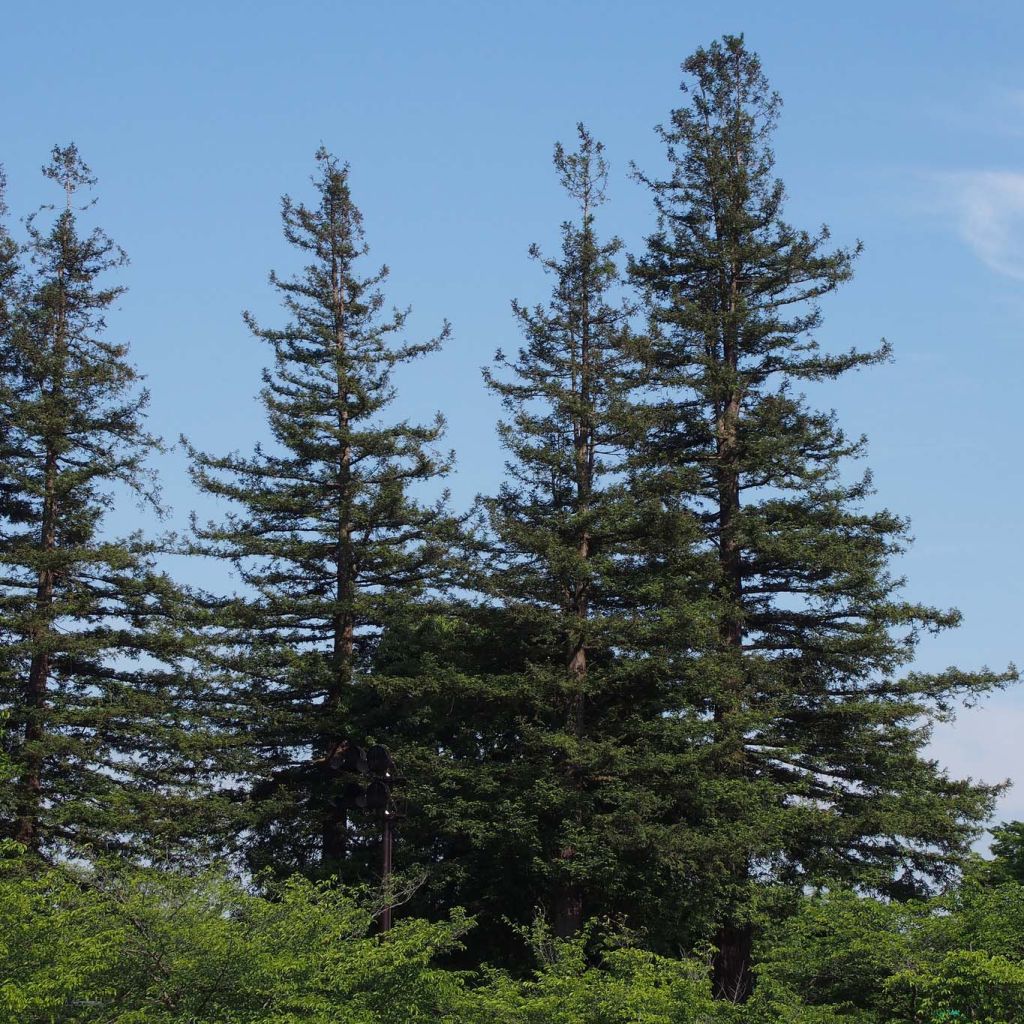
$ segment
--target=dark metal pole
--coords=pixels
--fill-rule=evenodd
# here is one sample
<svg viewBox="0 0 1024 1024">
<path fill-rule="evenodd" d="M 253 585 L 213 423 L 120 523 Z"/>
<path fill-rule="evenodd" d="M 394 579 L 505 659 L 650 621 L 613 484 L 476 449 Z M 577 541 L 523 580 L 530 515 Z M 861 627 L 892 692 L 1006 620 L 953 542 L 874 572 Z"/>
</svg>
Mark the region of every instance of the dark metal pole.
<svg viewBox="0 0 1024 1024">
<path fill-rule="evenodd" d="M 389 807 L 385 807 L 382 811 L 382 881 L 384 893 L 385 904 L 380 916 L 380 932 L 386 932 L 390 929 L 392 921 L 392 907 L 390 901 L 390 885 L 392 870 L 392 854 L 393 846 L 392 815 Z"/>
</svg>

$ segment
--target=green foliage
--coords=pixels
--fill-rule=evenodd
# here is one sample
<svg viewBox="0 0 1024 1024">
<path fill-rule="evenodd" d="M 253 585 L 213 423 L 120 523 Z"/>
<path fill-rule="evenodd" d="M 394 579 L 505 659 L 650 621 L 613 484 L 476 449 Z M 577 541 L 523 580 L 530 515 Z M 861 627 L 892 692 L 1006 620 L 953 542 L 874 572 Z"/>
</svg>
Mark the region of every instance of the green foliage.
<svg viewBox="0 0 1024 1024">
<path fill-rule="evenodd" d="M 796 915 L 764 942 L 763 959 L 759 967 L 759 998 L 765 1006 L 812 1006 L 827 1020 L 896 1024 L 958 1019 L 1003 1024 L 1018 1020 L 1024 1012 L 1024 889 L 1014 882 L 993 888 L 969 884 L 936 898 L 902 903 L 887 903 L 841 891 L 805 901 Z"/>
<path fill-rule="evenodd" d="M 9 712 L 2 739 L 16 778 L 0 792 L 0 829 L 36 852 L 48 855 L 71 849 L 122 850 L 158 859 L 176 847 L 183 832 L 201 832 L 193 817 L 203 766 L 184 626 L 186 597 L 155 564 L 161 545 L 136 534 L 119 540 L 104 533 L 104 517 L 114 502 L 134 498 L 159 511 L 156 489 L 145 459 L 163 449 L 145 428 L 146 394 L 122 344 L 106 340 L 104 315 L 124 290 L 106 279 L 126 262 L 124 254 L 100 229 L 81 230 L 80 193 L 95 182 L 74 146 L 55 148 L 44 174 L 64 190 L 64 204 L 27 219 L 28 241 L 19 248 L 0 235 L 0 639 L 0 709 Z"/>
<path fill-rule="evenodd" d="M 709 1024 L 740 1020 L 730 1009 L 713 1001 L 705 965 L 696 962 L 672 960 L 636 949 L 612 950 L 596 965 L 588 960 L 580 942 L 560 942 L 556 957 L 528 981 L 518 981 L 500 975 L 472 993 L 472 1000 L 467 1000 L 469 1012 L 462 1020 L 482 1023 L 489 1020 L 519 1024 Z"/>
<path fill-rule="evenodd" d="M 383 941 L 367 936 L 374 908 L 337 888 L 296 878 L 273 888 L 265 899 L 220 876 L 198 880 L 176 875 L 105 873 L 84 876 L 53 872 L 33 880 L 7 876 L 0 883 L 0 1020 L 30 1024 L 56 1021 L 131 1024 L 325 1024 L 430 1021 L 450 1007 L 461 989 L 461 977 L 429 966 L 432 958 L 456 945 L 467 924 L 456 915 L 447 923 L 402 922 Z"/>
<path fill-rule="evenodd" d="M 571 940 L 558 939 L 542 921 L 519 931 L 536 964 L 523 978 L 487 966 L 471 973 L 444 965 L 454 953 L 482 938 L 460 911 L 433 923 L 406 917 L 385 935 L 373 935 L 380 896 L 298 876 L 269 884 L 258 894 L 220 873 L 199 877 L 110 867 L 30 873 L 10 857 L 0 865 L 0 1021 L 33 1024 L 389 1024 L 432 1020 L 445 1024 L 937 1024 L 956 1020 L 1012 1024 L 1024 1014 L 1024 888 L 1013 883 L 990 889 L 972 884 L 931 900 L 896 904 L 842 892 L 804 899 L 796 914 L 759 940 L 758 989 L 743 1007 L 713 998 L 707 957 L 667 958 L 628 944 L 600 940 L 593 922 Z"/>
<path fill-rule="evenodd" d="M 1012 821 L 992 828 L 993 841 L 991 847 L 994 859 L 991 864 L 994 878 L 999 881 L 1013 881 L 1024 885 L 1024 822 Z"/>
<path fill-rule="evenodd" d="M 685 642 L 684 623 L 655 613 L 659 593 L 687 584 L 679 521 L 642 487 L 630 487 L 622 468 L 642 427 L 634 396 L 640 369 L 629 324 L 634 308 L 617 297 L 619 240 L 601 240 L 596 226 L 608 176 L 601 145 L 580 125 L 577 148 L 555 147 L 554 165 L 573 214 L 561 226 L 561 250 L 551 257 L 530 249 L 551 280 L 551 296 L 542 304 L 512 304 L 524 339 L 516 355 L 499 354 L 484 379 L 506 409 L 499 436 L 509 456 L 507 484 L 481 502 L 488 521 L 472 583 L 482 602 L 448 607 L 444 615 L 394 630 L 375 667 L 386 676 L 405 660 L 420 686 L 403 704 L 390 732 L 410 782 L 409 824 L 402 831 L 404 851 L 429 869 L 435 898 L 467 906 L 483 923 L 481 945 L 498 937 L 504 917 L 524 924 L 541 906 L 560 935 L 572 934 L 587 915 L 623 917 L 635 928 L 682 914 L 683 906 L 660 907 L 662 888 L 683 892 L 688 882 L 675 859 L 674 831 L 687 788 L 687 722 L 665 715 L 679 703 L 665 691 L 662 653 L 667 645 Z M 652 570 L 657 552 L 665 568 Z"/>
<path fill-rule="evenodd" d="M 488 969 L 474 976 L 438 967 L 435 961 L 460 945 L 469 924 L 459 913 L 438 924 L 405 919 L 384 937 L 368 935 L 375 908 L 367 897 L 297 877 L 274 886 L 265 896 L 256 896 L 224 877 L 212 875 L 198 880 L 176 875 L 101 871 L 87 875 L 55 872 L 33 878 L 8 872 L 0 881 L 0 1020 L 27 1024 L 403 1024 L 430 1020 L 449 1024 L 723 1024 L 742 1021 L 729 1007 L 714 1007 L 703 963 L 667 960 L 635 949 L 611 950 L 597 965 L 586 957 L 583 941 L 563 942 L 545 938 L 545 962 L 527 981 Z"/>
<path fill-rule="evenodd" d="M 316 205 L 282 200 L 284 238 L 310 262 L 294 279 L 270 276 L 289 320 L 282 328 L 265 328 L 245 316 L 255 336 L 270 345 L 275 359 L 260 396 L 273 437 L 272 447 L 217 458 L 191 449 L 196 485 L 234 505 L 225 522 L 196 527 L 195 553 L 223 559 L 238 571 L 240 594 L 210 602 L 210 685 L 220 694 L 221 724 L 230 741 L 219 769 L 237 780 L 239 795 L 247 800 L 249 834 L 246 851 L 251 863 L 286 874 L 298 868 L 327 874 L 352 868 L 345 858 L 360 841 L 339 800 L 342 784 L 332 759 L 340 743 L 370 738 L 365 708 L 376 699 L 360 684 L 372 663 L 382 632 L 430 589 L 445 586 L 459 526 L 446 510 L 446 494 L 426 505 L 414 493 L 448 474 L 452 457 L 435 449 L 445 427 L 441 416 L 427 426 L 385 419 L 394 396 L 393 369 L 437 349 L 448 332 L 422 344 L 401 341 L 408 312 L 385 313 L 381 288 L 388 268 L 362 277 L 361 262 L 367 253 L 360 212 L 351 199 L 348 170 L 323 149 L 317 153 Z"/>
<path fill-rule="evenodd" d="M 965 858 L 999 788 L 952 779 L 924 753 L 932 720 L 949 715 L 959 701 L 976 697 L 1016 678 L 1015 671 L 905 673 L 920 635 L 956 626 L 959 614 L 904 601 L 892 563 L 908 544 L 908 524 L 890 511 L 871 508 L 871 475 L 851 476 L 850 462 L 864 453 L 865 440 L 846 436 L 832 412 L 814 410 L 800 389 L 888 359 L 889 351 L 829 353 L 818 346 L 819 302 L 850 278 L 859 247 L 830 249 L 827 228 L 811 235 L 783 219 L 784 184 L 775 177 L 771 141 L 781 103 L 742 37 L 726 36 L 684 61 L 686 102 L 661 130 L 670 165 L 663 179 L 643 178 L 652 191 L 660 225 L 630 271 L 647 298 L 651 327 L 646 357 L 653 397 L 650 427 L 630 470 L 648 488 L 657 479 L 699 527 L 707 632 L 697 645 L 680 645 L 674 667 L 689 701 L 678 710 L 703 724 L 698 790 L 687 818 L 693 846 L 706 868 L 698 885 L 718 906 L 722 929 L 715 941 L 740 969 L 747 956 L 758 886 L 767 881 L 801 888 L 810 882 L 843 881 L 902 897 L 943 878 Z M 722 991 L 750 989 L 723 963 Z"/>
</svg>

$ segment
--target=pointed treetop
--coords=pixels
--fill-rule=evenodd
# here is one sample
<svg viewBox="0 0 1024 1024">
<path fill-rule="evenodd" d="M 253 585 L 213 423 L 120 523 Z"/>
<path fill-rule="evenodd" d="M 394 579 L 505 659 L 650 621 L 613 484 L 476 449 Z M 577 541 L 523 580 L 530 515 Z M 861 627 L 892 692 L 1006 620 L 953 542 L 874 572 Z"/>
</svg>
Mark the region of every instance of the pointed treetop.
<svg viewBox="0 0 1024 1024">
<path fill-rule="evenodd" d="M 76 145 L 72 142 L 65 147 L 53 146 L 50 163 L 41 168 L 44 176 L 59 183 L 66 193 L 68 208 L 75 192 L 84 187 L 89 188 L 95 185 L 97 180 L 92 174 L 91 170 L 81 158 Z"/>
<path fill-rule="evenodd" d="M 321 144 L 314 155 L 317 162 L 323 165 L 327 173 L 332 175 L 335 174 L 347 176 L 349 170 L 349 166 L 348 162 L 341 163 L 337 157 L 327 149 L 327 147 Z"/>
<path fill-rule="evenodd" d="M 560 142 L 555 144 L 553 162 L 559 177 L 560 184 L 570 195 L 578 200 L 585 211 L 604 202 L 608 175 L 608 166 L 604 156 L 604 144 L 594 139 L 581 121 L 576 127 L 579 141 L 578 151 L 568 153 Z"/>
<path fill-rule="evenodd" d="M 746 104 L 756 105 L 759 114 L 768 119 L 763 134 L 768 134 L 774 126 L 782 103 L 781 95 L 771 88 L 767 78 L 764 74 L 759 56 L 746 48 L 743 35 L 725 35 L 707 48 L 700 47 L 681 64 L 681 69 L 696 80 L 696 106 L 703 114 L 730 109 L 739 110 Z M 695 91 L 684 81 L 680 87 L 683 92 Z"/>
</svg>

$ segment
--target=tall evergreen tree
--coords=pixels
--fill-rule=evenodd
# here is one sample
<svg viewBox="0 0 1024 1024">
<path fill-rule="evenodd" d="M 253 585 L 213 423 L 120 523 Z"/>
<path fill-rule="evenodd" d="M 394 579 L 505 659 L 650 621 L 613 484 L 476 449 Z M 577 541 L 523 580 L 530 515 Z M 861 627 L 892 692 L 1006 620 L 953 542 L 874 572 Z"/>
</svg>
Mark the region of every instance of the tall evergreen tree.
<svg viewBox="0 0 1024 1024">
<path fill-rule="evenodd" d="M 510 819 L 505 835 L 520 847 L 522 888 L 505 912 L 521 914 L 538 905 L 547 910 L 557 934 L 570 935 L 592 914 L 624 915 L 639 926 L 654 916 L 672 852 L 670 825 L 684 774 L 686 723 L 662 714 L 671 705 L 657 659 L 664 621 L 647 615 L 673 574 L 650 571 L 657 551 L 686 552 L 687 546 L 672 530 L 679 524 L 639 487 L 630 489 L 623 467 L 642 426 L 635 400 L 637 373 L 629 323 L 634 308 L 616 300 L 618 239 L 600 240 L 595 217 L 605 198 L 607 171 L 602 148 L 581 125 L 575 153 L 556 146 L 554 162 L 561 184 L 576 208 L 576 216 L 562 225 L 560 255 L 544 258 L 536 246 L 530 252 L 553 278 L 551 299 L 543 306 L 513 305 L 526 341 L 514 359 L 498 353 L 495 370 L 484 373 L 488 386 L 500 396 L 510 417 L 499 426 L 510 479 L 495 497 L 484 500 L 492 538 L 482 588 L 526 647 L 506 663 L 503 698 L 509 709 L 508 730 L 490 778 Z"/>
<path fill-rule="evenodd" d="M 414 492 L 445 477 L 453 459 L 435 448 L 445 429 L 442 416 L 425 426 L 384 416 L 394 397 L 392 370 L 438 348 L 449 331 L 423 344 L 399 342 L 408 312 L 384 313 L 386 267 L 364 277 L 359 268 L 366 253 L 361 215 L 351 198 L 348 169 L 322 148 L 317 154 L 316 205 L 282 199 L 284 238 L 310 261 L 295 278 L 270 277 L 289 318 L 284 328 L 264 328 L 246 314 L 253 335 L 272 346 L 275 364 L 265 372 L 261 398 L 273 438 L 272 447 L 257 446 L 253 454 L 218 457 L 193 450 L 195 481 L 203 491 L 231 501 L 237 509 L 222 523 L 197 527 L 196 550 L 234 565 L 243 591 L 211 610 L 212 656 L 222 667 L 220 725 L 235 731 L 237 757 L 225 762 L 249 813 L 248 856 L 254 866 L 344 874 L 360 847 L 358 819 L 351 820 L 341 794 L 346 778 L 337 770 L 341 744 L 365 742 L 374 693 L 363 685 L 383 630 L 429 589 L 446 585 L 450 548 L 459 527 L 446 509 L 446 493 L 425 504 Z"/>
<path fill-rule="evenodd" d="M 774 176 L 770 139 L 781 104 L 741 37 L 727 36 L 685 60 L 687 102 L 660 132 L 668 150 L 670 175 L 650 180 L 660 225 L 630 269 L 649 300 L 652 334 L 647 357 L 658 400 L 636 472 L 649 480 L 661 474 L 690 511 L 709 554 L 708 607 L 713 630 L 699 650 L 679 652 L 677 671 L 691 699 L 687 713 L 707 723 L 700 787 L 689 824 L 707 867 L 703 884 L 718 904 L 716 983 L 719 995 L 743 999 L 750 991 L 749 957 L 757 893 L 767 881 L 799 886 L 842 881 L 896 895 L 942 877 L 957 864 L 992 805 L 995 788 L 952 779 L 923 751 L 935 716 L 1013 677 L 985 672 L 903 673 L 920 634 L 954 627 L 960 616 L 900 599 L 901 579 L 889 567 L 908 541 L 906 520 L 870 507 L 870 475 L 851 479 L 846 468 L 864 449 L 864 440 L 845 436 L 832 413 L 813 410 L 799 389 L 887 359 L 890 349 L 832 354 L 821 350 L 813 338 L 821 322 L 817 302 L 850 278 L 858 248 L 829 250 L 827 229 L 808 235 L 783 220 L 784 187 Z"/>
<path fill-rule="evenodd" d="M 3 744 L 16 773 L 0 805 L 4 832 L 39 854 L 118 850 L 158 857 L 187 830 L 193 782 L 200 769 L 187 752 L 193 724 L 181 684 L 187 648 L 179 627 L 183 597 L 153 562 L 158 547 L 136 535 L 115 540 L 104 533 L 104 516 L 114 501 L 130 494 L 158 509 L 157 498 L 144 460 L 161 446 L 144 425 L 145 395 L 124 345 L 106 340 L 104 316 L 124 290 L 104 280 L 126 261 L 122 251 L 101 231 L 81 232 L 78 195 L 95 181 L 73 145 L 55 149 L 44 173 L 66 193 L 47 227 L 36 215 L 27 220 L 28 240 L 20 254 L 3 238 L 5 294 L 0 311 L 0 629 L 6 647 L 0 673 L 0 708 L 7 713 Z M 26 273 L 11 272 L 18 261 Z"/>
</svg>

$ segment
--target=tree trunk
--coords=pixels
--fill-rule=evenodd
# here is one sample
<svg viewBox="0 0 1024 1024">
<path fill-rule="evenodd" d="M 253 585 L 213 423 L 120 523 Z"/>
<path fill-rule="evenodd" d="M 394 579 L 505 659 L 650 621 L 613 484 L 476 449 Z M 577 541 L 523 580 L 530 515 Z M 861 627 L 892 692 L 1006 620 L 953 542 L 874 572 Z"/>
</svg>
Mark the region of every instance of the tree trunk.
<svg viewBox="0 0 1024 1024">
<path fill-rule="evenodd" d="M 47 559 L 38 573 L 35 605 L 37 620 L 32 629 L 31 637 L 36 650 L 32 657 L 25 692 L 26 721 L 24 735 L 26 749 L 15 835 L 16 840 L 31 850 L 39 846 L 38 823 L 43 787 L 43 758 L 40 746 L 45 736 L 44 718 L 50 671 L 50 653 L 48 643 L 51 627 L 50 619 L 54 596 L 55 573 Z M 45 448 L 43 506 L 40 534 L 40 551 L 48 557 L 56 548 L 58 508 L 57 495 L 58 455 L 53 436 L 48 434 Z M 67 313 L 64 274 L 62 269 L 58 273 L 59 291 L 53 342 L 56 365 L 51 379 L 52 395 L 56 398 L 62 389 L 67 351 L 66 328 Z"/>
<path fill-rule="evenodd" d="M 584 412 L 573 420 L 576 497 L 574 510 L 578 514 L 586 514 L 590 506 L 594 483 L 594 431 L 589 411 L 591 404 L 591 359 L 590 310 L 587 268 L 584 272 L 580 327 L 579 370 L 576 385 Z M 571 625 L 567 670 L 572 686 L 568 702 L 566 724 L 568 732 L 579 739 L 585 732 L 585 687 L 588 668 L 587 650 L 584 629 L 590 610 L 590 580 L 584 577 L 572 581 L 565 594 L 567 619 Z M 552 929 L 557 937 L 568 938 L 579 932 L 583 922 L 584 898 L 582 888 L 576 883 L 564 881 L 556 892 Z M 591 556 L 591 540 L 589 530 L 585 526 L 576 541 L 577 555 L 584 565 Z M 578 794 L 581 784 L 578 774 L 570 763 L 566 783 L 571 792 Z M 574 847 L 566 846 L 559 853 L 560 868 L 576 856 Z M 583 207 L 583 222 L 585 234 L 589 231 L 589 196 Z M 576 811 L 576 824 L 581 825 L 581 811 Z"/>
<path fill-rule="evenodd" d="M 717 412 L 717 479 L 719 523 L 719 554 L 722 582 L 721 596 L 725 610 L 719 625 L 720 642 L 732 665 L 731 675 L 724 681 L 724 692 L 719 693 L 714 715 L 718 728 L 716 770 L 732 778 L 742 777 L 747 772 L 745 739 L 740 722 L 745 702 L 745 682 L 743 664 L 744 621 L 743 552 L 737 529 L 741 506 L 739 431 L 742 396 L 735 379 Z M 712 980 L 715 997 L 740 1003 L 746 1001 L 753 991 L 754 980 L 751 968 L 753 929 L 750 924 L 738 925 L 726 918 L 720 925 L 715 937 L 716 953 L 713 960 Z M 736 310 L 738 270 L 734 265 L 729 274 L 727 304 L 729 318 L 723 339 L 723 362 L 734 378 L 739 364 L 738 335 L 733 319 Z M 732 880 L 744 881 L 748 878 L 749 866 L 745 852 L 739 849 Z"/>
<path fill-rule="evenodd" d="M 752 967 L 753 928 L 748 924 L 743 926 L 726 923 L 720 927 L 715 937 L 716 952 L 712 964 L 712 985 L 715 998 L 738 1003 L 745 1002 L 753 992 L 754 982 Z"/>
<path fill-rule="evenodd" d="M 346 738 L 338 733 L 337 717 L 343 701 L 344 691 L 351 681 L 354 650 L 354 629 L 353 606 L 355 587 L 351 531 L 351 450 L 348 440 L 349 416 L 348 393 L 342 367 L 346 344 L 345 323 L 345 307 L 340 265 L 336 259 L 332 268 L 332 298 L 335 318 L 336 386 L 336 409 L 339 434 L 343 441 L 336 477 L 338 512 L 338 547 L 335 576 L 335 612 L 332 625 L 333 638 L 331 682 L 326 702 L 328 715 L 326 742 L 331 750 Z M 344 859 L 347 851 L 347 812 L 344 806 L 330 799 L 325 801 L 322 828 L 323 860 L 329 863 L 338 863 Z M 337 786 L 331 769 L 325 761 L 325 791 L 329 792 Z"/>
<path fill-rule="evenodd" d="M 555 935 L 560 938 L 570 938 L 579 932 L 582 926 L 583 918 L 583 897 L 580 887 L 572 884 L 566 884 L 561 888 L 556 898 L 552 927 Z M 573 855 L 574 851 L 563 851 L 563 856 L 566 860 Z"/>
</svg>

